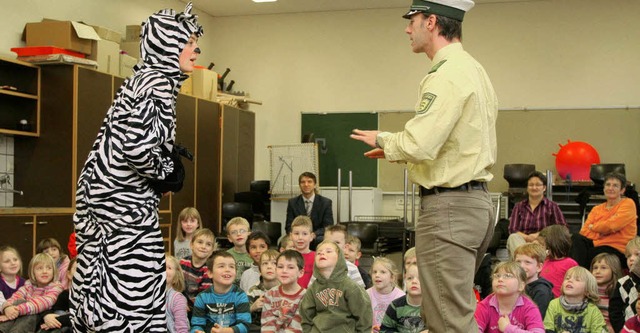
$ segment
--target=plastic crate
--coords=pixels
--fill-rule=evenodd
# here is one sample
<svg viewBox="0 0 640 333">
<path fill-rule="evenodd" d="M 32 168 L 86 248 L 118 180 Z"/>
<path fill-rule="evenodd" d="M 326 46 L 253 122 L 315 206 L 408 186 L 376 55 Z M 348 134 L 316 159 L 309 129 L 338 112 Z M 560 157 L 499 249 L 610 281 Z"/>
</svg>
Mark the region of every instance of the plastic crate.
<svg viewBox="0 0 640 333">
<path fill-rule="evenodd" d="M 65 49 L 52 46 L 34 46 L 32 47 L 21 47 L 11 48 L 11 51 L 17 53 L 18 57 L 35 56 L 42 55 L 61 54 L 70 55 L 75 57 L 84 58 L 87 56 L 81 53 Z"/>
</svg>

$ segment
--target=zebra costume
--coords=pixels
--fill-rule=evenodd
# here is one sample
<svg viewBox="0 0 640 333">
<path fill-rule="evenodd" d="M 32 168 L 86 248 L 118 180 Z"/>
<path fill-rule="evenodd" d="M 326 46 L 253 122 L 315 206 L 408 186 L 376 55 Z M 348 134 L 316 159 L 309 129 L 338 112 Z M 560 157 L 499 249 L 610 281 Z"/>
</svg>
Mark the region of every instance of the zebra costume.
<svg viewBox="0 0 640 333">
<path fill-rule="evenodd" d="M 71 299 L 71 313 L 75 332 L 166 332 L 165 303 L 165 251 L 159 225 L 157 210 L 161 196 L 149 186 L 148 179 L 163 179 L 173 171 L 173 161 L 161 155 L 161 146 L 171 149 L 176 134 L 175 105 L 179 89 L 186 76 L 180 70 L 179 57 L 191 35 L 201 36 L 202 30 L 195 15 L 190 14 L 192 6 L 189 2 L 183 14 L 170 10 L 163 10 L 151 16 L 142 26 L 141 39 L 141 53 L 143 61 L 134 68 L 134 75 L 125 80 L 106 116 L 79 178 L 74 219 L 77 237 L 78 263 L 72 286 Z"/>
</svg>

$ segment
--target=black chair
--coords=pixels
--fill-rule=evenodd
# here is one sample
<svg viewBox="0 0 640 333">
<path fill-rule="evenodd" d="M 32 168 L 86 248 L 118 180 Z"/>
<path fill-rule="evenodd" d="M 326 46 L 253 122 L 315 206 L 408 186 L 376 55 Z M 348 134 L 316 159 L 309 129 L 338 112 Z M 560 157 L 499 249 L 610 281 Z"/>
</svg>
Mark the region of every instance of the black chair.
<svg viewBox="0 0 640 333">
<path fill-rule="evenodd" d="M 241 202 L 230 202 L 222 204 L 222 229 L 224 234 L 226 235 L 226 225 L 228 221 L 235 217 L 243 217 L 248 221 L 250 225 L 253 223 L 253 216 L 254 216 L 252 208 L 250 204 Z"/>
<path fill-rule="evenodd" d="M 508 211 L 510 212 L 515 204 L 527 197 L 527 178 L 530 173 L 535 171 L 535 165 L 531 164 L 504 164 L 503 177 L 509 183 L 508 196 Z"/>
<path fill-rule="evenodd" d="M 264 217 L 266 221 L 270 221 L 270 206 L 271 202 L 270 197 L 270 180 L 255 180 L 250 183 L 250 191 L 257 192 L 261 193 L 263 202 L 265 207 L 265 212 Z"/>
<path fill-rule="evenodd" d="M 378 225 L 374 223 L 360 222 L 346 222 L 347 230 L 349 234 L 359 238 L 361 242 L 361 251 L 363 255 L 378 255 L 384 252 L 386 252 L 385 243 L 380 240 L 378 229 Z"/>
<path fill-rule="evenodd" d="M 590 178 L 594 183 L 595 187 L 601 188 L 604 186 L 605 176 L 610 173 L 613 172 L 621 173 L 622 175 L 626 175 L 625 168 L 625 164 L 619 163 L 613 163 L 611 164 L 592 164 L 590 171 Z M 622 184 L 623 188 L 627 184 Z"/>
<path fill-rule="evenodd" d="M 257 221 L 252 224 L 252 231 L 261 231 L 269 237 L 271 244 L 271 248 L 277 248 L 279 238 L 281 237 L 281 232 L 282 224 L 279 222 Z"/>
<path fill-rule="evenodd" d="M 266 209 L 264 203 L 262 199 L 262 194 L 258 192 L 248 191 L 246 192 L 238 192 L 234 194 L 234 201 L 244 203 L 250 204 L 253 212 L 252 221 L 264 221 L 266 213 Z"/>
</svg>

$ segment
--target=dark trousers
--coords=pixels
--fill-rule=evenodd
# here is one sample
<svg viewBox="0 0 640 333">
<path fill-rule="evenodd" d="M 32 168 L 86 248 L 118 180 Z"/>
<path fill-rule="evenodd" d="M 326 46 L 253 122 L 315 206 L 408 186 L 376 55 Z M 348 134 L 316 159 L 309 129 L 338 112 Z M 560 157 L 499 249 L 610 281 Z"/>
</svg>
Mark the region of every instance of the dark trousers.
<svg viewBox="0 0 640 333">
<path fill-rule="evenodd" d="M 601 253 L 608 253 L 616 255 L 619 259 L 623 270 L 627 268 L 626 257 L 625 255 L 614 248 L 609 246 L 601 246 L 595 247 L 592 240 L 576 233 L 571 236 L 572 240 L 572 244 L 569 255 L 572 258 L 581 266 L 590 270 L 591 261 L 592 261 L 594 257 Z"/>
</svg>

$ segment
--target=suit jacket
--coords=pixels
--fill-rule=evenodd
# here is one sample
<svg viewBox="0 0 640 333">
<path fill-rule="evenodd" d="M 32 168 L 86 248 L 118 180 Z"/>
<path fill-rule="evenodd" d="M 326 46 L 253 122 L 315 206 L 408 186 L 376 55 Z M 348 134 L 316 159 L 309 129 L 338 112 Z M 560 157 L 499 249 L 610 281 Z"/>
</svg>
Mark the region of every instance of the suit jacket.
<svg viewBox="0 0 640 333">
<path fill-rule="evenodd" d="M 316 193 L 311 211 L 310 217 L 313 223 L 313 229 L 316 236 L 317 237 L 323 238 L 324 232 L 324 228 L 334 224 L 332 209 L 332 201 L 329 199 Z M 297 196 L 288 200 L 286 226 L 286 231 L 288 234 L 291 230 L 291 225 L 294 218 L 300 215 L 307 215 L 304 200 L 302 195 Z"/>
</svg>

